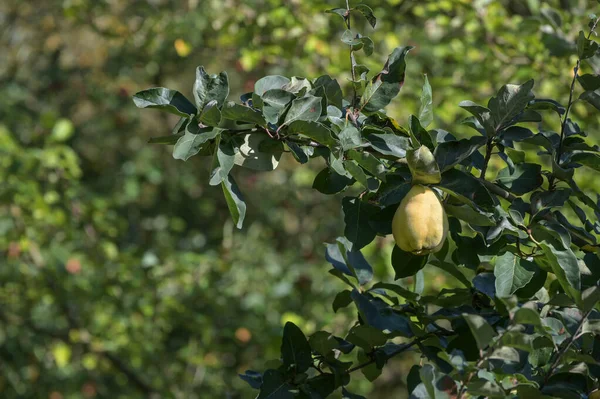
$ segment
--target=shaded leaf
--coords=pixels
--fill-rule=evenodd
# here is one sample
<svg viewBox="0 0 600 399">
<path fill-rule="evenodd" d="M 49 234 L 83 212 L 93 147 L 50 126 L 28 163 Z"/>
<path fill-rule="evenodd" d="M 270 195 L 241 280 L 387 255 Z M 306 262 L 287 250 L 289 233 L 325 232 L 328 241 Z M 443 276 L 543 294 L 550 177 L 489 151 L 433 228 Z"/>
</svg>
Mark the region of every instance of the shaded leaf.
<svg viewBox="0 0 600 399">
<path fill-rule="evenodd" d="M 196 108 L 187 98 L 177 91 L 158 87 L 160 88 L 153 88 L 138 92 L 133 97 L 135 105 L 139 108 L 157 108 L 184 117 L 196 114 L 197 110 Z"/>
</svg>

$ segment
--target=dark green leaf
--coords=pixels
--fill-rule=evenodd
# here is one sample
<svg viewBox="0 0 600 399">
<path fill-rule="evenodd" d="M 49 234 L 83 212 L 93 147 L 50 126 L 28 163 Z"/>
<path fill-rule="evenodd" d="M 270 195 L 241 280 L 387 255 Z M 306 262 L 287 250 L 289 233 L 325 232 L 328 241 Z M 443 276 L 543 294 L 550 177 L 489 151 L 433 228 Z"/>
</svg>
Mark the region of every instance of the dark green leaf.
<svg viewBox="0 0 600 399">
<path fill-rule="evenodd" d="M 597 109 L 600 110 L 600 90 L 596 90 L 594 91 L 586 91 L 581 94 L 579 98 L 587 102 L 593 106 Z"/>
<path fill-rule="evenodd" d="M 334 313 L 335 313 L 340 309 L 348 306 L 352 301 L 351 295 L 351 291 L 347 290 L 346 290 L 339 292 L 335 297 L 333 301 L 332 306 Z"/>
<path fill-rule="evenodd" d="M 600 89 L 600 75 L 594 74 L 586 74 L 582 75 L 578 75 L 577 78 L 578 81 L 581 85 L 585 91 L 594 91 Z"/>
<path fill-rule="evenodd" d="M 600 172 L 600 155 L 596 153 L 581 152 L 573 155 L 570 160 L 572 162 L 576 162 Z"/>
<path fill-rule="evenodd" d="M 461 162 L 486 143 L 486 137 L 475 136 L 468 139 L 464 139 L 457 141 L 450 141 L 438 144 L 434 152 L 436 161 L 442 173 L 451 168 L 455 165 Z"/>
<path fill-rule="evenodd" d="M 518 116 L 524 110 L 527 104 L 535 97 L 531 90 L 534 85 L 534 80 L 532 79 L 521 85 L 515 85 L 509 84 L 502 87 L 498 92 L 496 97 L 492 97 L 488 103 L 488 107 L 491 111 L 495 126 L 495 132 L 512 124 L 514 118 Z"/>
<path fill-rule="evenodd" d="M 260 389 L 261 386 L 263 381 L 263 377 L 261 373 L 251 370 L 246 370 L 244 374 L 239 374 L 239 377 L 243 380 L 247 382 L 252 388 L 256 389 Z"/>
<path fill-rule="evenodd" d="M 351 328 L 348 334 L 345 339 L 359 347 L 364 349 L 368 351 L 372 350 L 374 347 L 383 345 L 387 342 L 388 338 L 381 330 L 375 328 L 368 325 L 358 325 Z"/>
<path fill-rule="evenodd" d="M 397 333 L 402 336 L 409 338 L 414 335 L 411 328 L 411 324 L 408 318 L 395 312 L 391 308 L 384 304 L 373 299 L 366 295 L 353 290 L 351 295 L 360 313 L 363 320 L 369 325 L 383 331 L 389 331 L 393 333 Z"/>
<path fill-rule="evenodd" d="M 345 235 L 353 244 L 352 250 L 359 250 L 370 243 L 375 238 L 376 233 L 371 227 L 368 221 L 369 219 L 369 207 L 373 206 L 363 202 L 359 198 L 345 197 L 342 201 L 342 205 L 344 213 L 345 229 L 344 231 Z"/>
<path fill-rule="evenodd" d="M 355 6 L 355 9 L 359 10 L 367 20 L 373 29 L 374 28 L 375 28 L 376 23 L 376 19 L 373 13 L 373 11 L 368 5 L 364 4 L 359 4 Z"/>
<path fill-rule="evenodd" d="M 168 112 L 184 117 L 196 114 L 197 110 L 196 108 L 187 98 L 177 91 L 164 88 L 152 88 L 136 93 L 133 98 L 135 105 L 139 108 L 155 108 L 162 109 Z"/>
<path fill-rule="evenodd" d="M 322 193 L 329 195 L 337 193 L 343 191 L 346 187 L 352 183 L 353 179 L 340 175 L 331 169 L 329 168 L 325 168 L 316 176 L 312 187 Z"/>
<path fill-rule="evenodd" d="M 397 246 L 394 246 L 391 258 L 391 262 L 395 272 L 395 280 L 415 275 L 420 270 L 427 264 L 429 255 L 423 256 L 418 256 L 404 251 Z"/>
<path fill-rule="evenodd" d="M 516 256 L 512 252 L 508 252 L 497 258 L 494 270 L 495 280 L 496 295 L 500 297 L 505 297 L 513 295 L 519 289 L 526 286 L 534 276 L 536 268 L 533 262 L 528 261 Z"/>
<path fill-rule="evenodd" d="M 468 173 L 463 172 L 456 169 L 450 169 L 442 174 L 442 180 L 439 186 L 442 190 L 447 192 L 470 206 L 475 206 L 475 204 L 484 209 L 489 209 L 496 205 L 496 201 L 481 182 L 474 176 Z"/>
<path fill-rule="evenodd" d="M 360 167 L 356 161 L 349 160 L 344 161 L 344 166 L 351 176 L 366 189 L 369 189 L 369 183 L 368 178 L 364 170 Z M 376 189 L 376 187 L 373 188 Z"/>
<path fill-rule="evenodd" d="M 287 322 L 284 327 L 283 336 L 281 347 L 281 353 L 284 366 L 288 367 L 294 367 L 296 373 L 301 373 L 307 370 L 312 364 L 311 348 L 303 332 L 292 322 Z"/>
<path fill-rule="evenodd" d="M 361 98 L 359 108 L 365 112 L 375 112 L 385 107 L 397 96 L 404 81 L 406 65 L 405 60 L 405 55 L 414 47 L 409 46 L 405 47 L 398 47 L 390 55 L 382 71 L 369 82 Z"/>
<path fill-rule="evenodd" d="M 579 58 L 583 60 L 584 59 L 590 58 L 594 56 L 598 50 L 598 43 L 587 38 L 584 32 L 580 30 L 577 42 L 577 50 Z"/>
<path fill-rule="evenodd" d="M 492 116 L 491 110 L 485 107 L 479 105 L 471 101 L 462 101 L 459 106 L 474 115 L 477 120 L 481 125 L 484 129 L 487 135 L 491 137 L 495 135 L 495 131 L 494 122 Z"/>
<path fill-rule="evenodd" d="M 514 170 L 511 174 L 509 168 L 505 168 L 498 172 L 497 181 L 503 186 L 513 193 L 519 195 L 523 195 L 536 189 L 544 182 L 541 173 L 541 165 L 530 163 L 521 163 L 523 164 L 516 165 Z"/>
<path fill-rule="evenodd" d="M 256 399 L 293 399 L 296 395 L 292 392 L 293 388 L 287 381 L 283 374 L 278 370 L 271 370 L 266 370 L 263 376 L 263 382 L 260 388 L 260 392 Z"/>
</svg>

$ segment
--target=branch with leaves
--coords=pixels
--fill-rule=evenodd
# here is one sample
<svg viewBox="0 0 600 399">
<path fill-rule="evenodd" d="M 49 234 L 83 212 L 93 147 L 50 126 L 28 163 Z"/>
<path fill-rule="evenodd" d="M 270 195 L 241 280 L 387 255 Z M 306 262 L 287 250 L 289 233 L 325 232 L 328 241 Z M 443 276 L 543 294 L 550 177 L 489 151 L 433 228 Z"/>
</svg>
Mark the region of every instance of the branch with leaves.
<svg viewBox="0 0 600 399">
<path fill-rule="evenodd" d="M 576 80 L 585 88 L 581 98 L 599 110 L 600 75 L 578 75 L 581 61 L 596 55 L 599 47 L 591 38 L 599 20 L 594 16 L 587 36 L 580 32 L 577 44 L 579 58 L 566 108 L 559 101 L 535 98 L 533 80 L 501 87 L 485 106 L 466 100 L 458 105 L 472 115 L 462 122 L 473 129 L 474 136 L 461 139 L 442 129 L 428 129 L 433 121 L 432 87 L 425 75 L 418 116 L 409 115 L 406 128 L 384 110 L 399 93 L 404 83 L 409 46 L 394 48 L 380 70 L 369 77 L 370 70 L 355 61 L 358 50 L 369 56 L 374 52 L 373 40 L 351 30 L 351 14 L 359 12 L 373 28 L 377 24 L 372 9 L 363 4 L 351 7 L 328 10 L 342 17 L 346 28 L 340 40 L 350 48 L 351 94 L 347 101 L 339 83 L 327 74 L 314 79 L 297 77 L 267 76 L 256 81 L 253 92 L 242 95 L 239 103 L 228 101 L 229 85 L 226 72 L 212 75 L 198 66 L 193 90 L 194 104 L 178 92 L 164 88 L 151 88 L 133 96 L 139 108 L 158 108 L 181 117 L 170 135 L 153 139 L 153 143 L 172 144 L 174 158 L 184 160 L 196 155 L 213 157 L 209 184 L 221 186 L 235 225 L 243 227 L 247 206 L 231 172 L 235 166 L 264 171 L 276 169 L 284 152 L 291 154 L 302 166 L 314 158 L 323 158 L 327 165 L 316 177 L 312 187 L 326 195 L 341 193 L 358 184 L 363 194 L 343 197 L 344 235 L 326 246 L 326 259 L 332 264 L 331 274 L 347 286 L 333 300 L 334 312 L 354 304 L 359 318 L 343 338 L 321 330 L 307 338 L 298 326 L 288 322 L 284 329 L 280 360 L 274 361 L 264 373 L 249 371 L 240 376 L 259 391 L 258 397 L 325 397 L 339 389 L 346 398 L 360 397 L 347 391 L 351 373 L 358 370 L 373 382 L 391 358 L 415 347 L 427 362 L 413 367 L 408 377 L 410 398 L 441 398 L 450 396 L 525 397 L 535 391 L 551 396 L 565 389 L 560 383 L 574 379 L 581 364 L 594 363 L 583 351 L 585 333 L 597 338 L 600 294 L 600 263 L 597 240 L 600 224 L 589 222 L 588 215 L 600 216 L 600 202 L 581 190 L 574 180 L 575 171 L 584 166 L 600 171 L 599 147 L 585 144 L 585 132 L 568 118 Z M 449 217 L 449 237 L 436 253 L 423 254 L 403 251 L 395 245 L 390 260 L 397 282 L 373 282 L 373 269 L 360 250 L 392 230 L 392 219 L 401 201 L 415 184 L 428 186 L 445 196 L 444 207 Z M 427 265 L 451 274 L 459 288 L 445 289 L 434 295 L 424 295 L 424 269 Z M 561 122 L 559 134 L 540 127 L 556 113 Z M 525 162 L 524 148 L 537 148 L 538 162 Z M 490 162 L 496 156 L 506 165 L 492 176 Z M 592 383 L 567 389 L 580 394 L 591 391 Z M 578 219 L 568 219 L 560 210 L 569 205 Z M 586 309 L 583 318 L 574 322 L 573 309 Z M 600 345 L 588 343 L 588 349 L 600 356 Z M 410 277 L 414 285 L 410 288 L 403 279 Z M 552 167 L 548 170 L 542 166 L 549 160 Z"/>
</svg>

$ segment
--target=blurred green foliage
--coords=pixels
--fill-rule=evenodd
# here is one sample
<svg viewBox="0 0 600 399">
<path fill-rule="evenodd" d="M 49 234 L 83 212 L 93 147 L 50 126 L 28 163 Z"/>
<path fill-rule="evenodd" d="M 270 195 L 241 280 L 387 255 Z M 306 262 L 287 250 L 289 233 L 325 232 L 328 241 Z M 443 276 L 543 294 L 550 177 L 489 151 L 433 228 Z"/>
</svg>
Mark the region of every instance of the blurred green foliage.
<svg viewBox="0 0 600 399">
<path fill-rule="evenodd" d="M 207 186 L 208 163 L 198 157 L 185 163 L 173 162 L 167 149 L 146 145 L 145 139 L 166 134 L 175 121 L 157 112 L 137 112 L 130 95 L 147 86 L 173 87 L 188 95 L 195 67 L 202 64 L 214 71 L 228 70 L 235 96 L 251 90 L 256 79 L 268 74 L 315 76 L 327 73 L 343 81 L 350 77 L 347 50 L 338 40 L 342 22 L 322 12 L 333 5 L 329 1 L 273 0 L 119 0 L 50 0 L 42 2 L 3 1 L 0 5 L 0 124 L 0 397 L 10 398 L 174 397 L 178 398 L 249 397 L 250 389 L 236 375 L 246 369 L 263 369 L 262 359 L 278 357 L 281 331 L 286 320 L 292 320 L 309 334 L 325 326 L 334 332 L 346 330 L 345 312 L 334 314 L 328 306 L 341 284 L 324 278 L 323 241 L 330 241 L 343 230 L 338 199 L 327 199 L 310 188 L 318 169 L 297 168 L 290 156 L 270 174 L 239 172 L 238 181 L 247 195 L 248 215 L 244 232 L 235 231 L 220 191 Z M 592 9 L 592 1 L 383 0 L 372 5 L 379 20 L 376 31 L 356 20 L 375 42 L 374 69 L 396 45 L 412 45 L 405 89 L 390 111 L 402 122 L 418 109 L 423 72 L 432 84 L 435 115 L 433 127 L 447 129 L 467 116 L 456 104 L 465 99 L 482 102 L 504 83 L 521 83 L 535 76 L 537 97 L 566 98 L 575 56 L 574 38 Z M 387 370 L 375 385 L 357 382 L 355 390 L 372 398 L 397 397 L 414 359 L 410 358 Z M 365 250 L 381 279 L 394 275 L 388 263 L 392 245 L 390 240 L 379 240 Z M 582 104 L 576 104 L 572 116 L 586 125 L 595 141 L 599 120 Z M 448 283 L 432 269 L 426 290 L 436 291 Z M 600 66 L 591 62 L 582 71 L 598 73 Z M 594 190 L 592 178 L 583 178 L 582 187 Z"/>
</svg>

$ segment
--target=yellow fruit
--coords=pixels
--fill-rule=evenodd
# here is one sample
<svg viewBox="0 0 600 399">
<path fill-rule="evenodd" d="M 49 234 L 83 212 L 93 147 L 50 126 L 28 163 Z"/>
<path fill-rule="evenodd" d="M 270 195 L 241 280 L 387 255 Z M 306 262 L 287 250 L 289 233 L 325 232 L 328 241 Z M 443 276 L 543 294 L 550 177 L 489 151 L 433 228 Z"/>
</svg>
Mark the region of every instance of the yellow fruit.
<svg viewBox="0 0 600 399">
<path fill-rule="evenodd" d="M 436 194 L 431 188 L 421 185 L 414 185 L 401 202 L 394 216 L 392 223 L 392 232 L 396 243 L 403 251 L 412 253 L 416 255 L 424 255 L 438 251 L 442 248 L 448 232 L 448 221 L 446 213 L 440 200 Z"/>
</svg>

